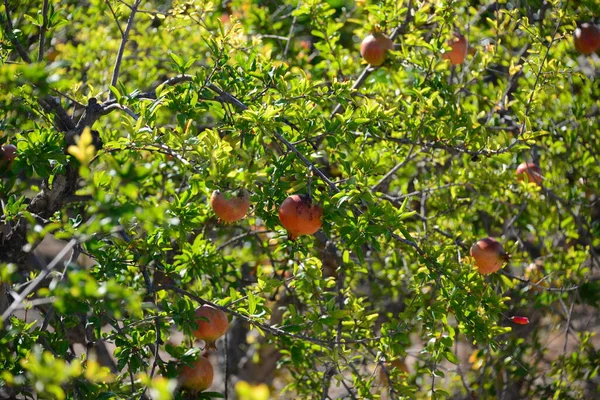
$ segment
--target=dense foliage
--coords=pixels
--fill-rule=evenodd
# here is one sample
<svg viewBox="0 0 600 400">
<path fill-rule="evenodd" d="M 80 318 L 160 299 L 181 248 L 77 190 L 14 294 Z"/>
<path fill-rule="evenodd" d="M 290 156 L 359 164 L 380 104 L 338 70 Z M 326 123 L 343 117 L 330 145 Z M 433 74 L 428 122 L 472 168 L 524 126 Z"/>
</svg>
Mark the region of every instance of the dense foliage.
<svg viewBox="0 0 600 400">
<path fill-rule="evenodd" d="M 188 0 L 5 0 L 0 8 L 0 145 L 16 145 L 16 158 L 4 155 L 0 165 L 0 398 L 221 398 L 504 398 L 581 398 L 597 395 L 600 385 L 599 371 L 600 233 L 600 57 L 580 54 L 572 43 L 577 24 L 599 22 L 600 4 L 595 0 L 434 1 L 424 0 Z M 308 194 L 323 211 L 321 230 L 290 240 L 279 219 L 279 205 L 291 194 Z M 195 339 L 195 309 L 205 303 L 224 310 L 232 323 L 213 351 Z M 511 257 L 501 271 L 481 275 L 469 254 L 470 245 L 487 236 L 496 238 Z M 239 188 L 250 192 L 251 207 L 246 218 L 227 224 L 217 218 L 209 201 L 215 189 L 232 197 Z M 196 394 L 181 387 L 180 370 L 203 354 L 209 357 L 216 373 L 210 391 Z M 369 67 L 360 56 L 361 41 L 374 30 L 389 36 L 395 44 L 380 67 Z M 453 65 L 442 55 L 450 51 L 455 31 L 463 34 L 469 46 L 466 62 Z M 533 182 L 514 172 L 523 161 L 539 165 L 543 179 Z M 54 238 L 62 240 L 61 254 L 42 254 L 38 245 Z"/>
</svg>

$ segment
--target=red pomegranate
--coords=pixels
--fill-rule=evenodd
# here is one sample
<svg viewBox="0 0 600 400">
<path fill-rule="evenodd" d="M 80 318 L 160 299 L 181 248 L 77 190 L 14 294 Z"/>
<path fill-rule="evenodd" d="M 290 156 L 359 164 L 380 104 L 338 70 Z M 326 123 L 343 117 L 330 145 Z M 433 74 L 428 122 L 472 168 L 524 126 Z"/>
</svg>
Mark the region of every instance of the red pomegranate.
<svg viewBox="0 0 600 400">
<path fill-rule="evenodd" d="M 210 203 L 212 208 L 221 221 L 228 223 L 234 222 L 242 219 L 246 214 L 250 206 L 250 195 L 246 189 L 241 189 L 233 193 L 224 193 L 217 190 L 213 192 L 210 199 Z"/>
<path fill-rule="evenodd" d="M 189 365 L 184 365 L 181 370 L 179 378 L 181 383 L 184 388 L 197 392 L 203 391 L 207 389 L 212 385 L 214 373 L 213 367 L 209 360 L 201 355 L 198 359 Z"/>
<path fill-rule="evenodd" d="M 481 274 L 490 274 L 499 270 L 508 259 L 508 255 L 504 251 L 502 245 L 494 239 L 488 237 L 478 241 L 470 248 L 470 255 L 474 258 L 476 266 Z"/>
<path fill-rule="evenodd" d="M 600 48 L 600 28 L 590 23 L 582 23 L 574 32 L 574 37 L 573 39 L 575 48 L 581 53 L 585 55 L 589 55 L 593 53 Z"/>
<path fill-rule="evenodd" d="M 322 225 L 321 220 L 323 213 L 322 208 L 317 204 L 313 204 L 311 197 L 307 195 L 291 195 L 283 201 L 279 209 L 279 218 L 282 225 L 288 232 L 290 240 L 295 240 L 298 236 L 313 234 L 319 230 Z"/>
<path fill-rule="evenodd" d="M 221 310 L 208 305 L 202 305 L 195 310 L 196 322 L 198 328 L 192 333 L 197 339 L 205 341 L 207 349 L 216 349 L 215 341 L 225 334 L 227 331 L 229 323 L 226 313 Z"/>
<path fill-rule="evenodd" d="M 443 53 L 442 58 L 445 60 L 449 60 L 452 65 L 456 65 L 461 64 L 465 61 L 467 55 L 468 49 L 468 43 L 466 38 L 462 34 L 455 32 L 452 39 L 448 40 L 448 46 L 450 46 L 451 50 L 447 52 Z"/>
<path fill-rule="evenodd" d="M 361 44 L 360 53 L 364 60 L 372 66 L 381 66 L 386 59 L 387 51 L 393 49 L 393 42 L 387 37 L 381 33 L 375 32 L 366 37 Z"/>
<path fill-rule="evenodd" d="M 17 148 L 15 145 L 11 144 L 6 144 L 4 145 L 3 145 L 0 151 L 0 157 L 9 162 L 11 162 L 16 158 L 17 154 Z"/>
</svg>

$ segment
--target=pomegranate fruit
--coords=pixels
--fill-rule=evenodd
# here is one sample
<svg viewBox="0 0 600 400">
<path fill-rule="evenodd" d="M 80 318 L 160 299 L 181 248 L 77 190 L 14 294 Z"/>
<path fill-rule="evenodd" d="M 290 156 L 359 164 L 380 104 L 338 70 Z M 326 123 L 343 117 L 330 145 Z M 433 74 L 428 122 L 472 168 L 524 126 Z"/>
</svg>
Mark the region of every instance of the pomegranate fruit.
<svg viewBox="0 0 600 400">
<path fill-rule="evenodd" d="M 494 239 L 488 237 L 478 241 L 470 248 L 470 255 L 474 258 L 476 266 L 481 274 L 489 274 L 498 271 L 508 259 L 508 255 L 504 251 L 502 245 Z"/>
<path fill-rule="evenodd" d="M 449 60 L 452 65 L 456 65 L 461 64 L 465 61 L 467 55 L 468 49 L 468 43 L 466 38 L 461 34 L 455 31 L 453 38 L 448 41 L 448 45 L 451 49 L 450 51 L 443 53 L 442 58 L 445 60 Z"/>
<path fill-rule="evenodd" d="M 196 322 L 198 328 L 192 332 L 197 339 L 205 341 L 207 349 L 216 349 L 214 342 L 227 332 L 229 322 L 226 314 L 221 310 L 208 305 L 202 305 L 195 310 Z"/>
<path fill-rule="evenodd" d="M 523 162 L 517 167 L 516 171 L 517 179 L 522 180 L 526 177 L 528 181 L 535 183 L 539 186 L 541 185 L 543 178 L 540 167 L 536 163 L 531 163 Z"/>
<path fill-rule="evenodd" d="M 209 360 L 201 355 L 198 359 L 189 365 L 184 365 L 181 370 L 179 378 L 181 383 L 184 388 L 197 392 L 206 390 L 212 385 L 214 373 L 213 367 Z"/>
<path fill-rule="evenodd" d="M 379 66 L 383 64 L 386 58 L 387 51 L 393 49 L 393 42 L 387 37 L 381 33 L 375 32 L 366 37 L 361 44 L 360 53 L 364 60 L 372 66 Z"/>
<path fill-rule="evenodd" d="M 250 206 L 250 195 L 246 189 L 241 189 L 233 193 L 223 193 L 217 190 L 213 192 L 210 199 L 210 203 L 212 208 L 221 221 L 228 223 L 234 222 L 242 219 L 246 214 Z"/>
<path fill-rule="evenodd" d="M 279 218 L 283 227 L 287 230 L 290 240 L 295 240 L 298 236 L 313 234 L 322 226 L 321 219 L 323 212 L 322 208 L 317 204 L 313 204 L 310 196 L 306 195 L 291 195 L 283 201 L 279 209 Z"/>
<path fill-rule="evenodd" d="M 585 55 L 589 55 L 593 53 L 600 48 L 600 28 L 590 23 L 582 23 L 574 32 L 574 45 L 578 52 Z"/>
<path fill-rule="evenodd" d="M 12 164 L 17 155 L 17 146 L 10 144 L 4 144 L 0 149 L 0 172 L 10 171 L 12 167 Z"/>
<path fill-rule="evenodd" d="M 0 157 L 9 162 L 11 162 L 16 158 L 17 154 L 17 148 L 15 145 L 11 144 L 4 144 L 0 150 Z"/>
</svg>

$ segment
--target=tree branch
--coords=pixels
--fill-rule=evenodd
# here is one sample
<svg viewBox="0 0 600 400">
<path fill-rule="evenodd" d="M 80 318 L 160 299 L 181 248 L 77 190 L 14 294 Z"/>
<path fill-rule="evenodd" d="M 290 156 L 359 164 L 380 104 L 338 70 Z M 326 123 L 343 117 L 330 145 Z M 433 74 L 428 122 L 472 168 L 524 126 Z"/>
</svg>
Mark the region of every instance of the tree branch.
<svg viewBox="0 0 600 400">
<path fill-rule="evenodd" d="M 13 302 L 4 312 L 0 318 L 0 322 L 4 322 L 15 310 L 19 308 L 21 302 L 38 287 L 41 282 L 48 276 L 63 258 L 78 242 L 78 240 L 74 238 L 59 252 L 46 269 L 45 269 L 33 280 L 27 286 L 19 295 L 17 295 Z"/>
<path fill-rule="evenodd" d="M 137 10 L 138 7 L 142 0 L 136 0 L 136 1 L 131 9 L 131 13 L 126 26 L 125 30 L 122 35 L 122 39 L 118 51 L 117 56 L 114 67 L 111 82 L 111 86 L 116 87 L 118 80 L 120 69 L 125 47 L 128 40 L 129 34 L 132 27 Z M 115 98 L 111 91 L 109 99 Z"/>
<path fill-rule="evenodd" d="M 124 36 L 124 33 L 121 27 L 115 12 L 110 3 L 110 0 L 105 0 L 105 2 L 109 8 L 114 18 L 116 24 L 119 30 L 122 37 Z"/>
<path fill-rule="evenodd" d="M 157 86 L 173 86 L 178 84 L 192 81 L 195 78 L 191 75 L 179 75 L 168 79 Z M 102 108 L 101 115 L 106 115 L 113 111 L 117 109 L 124 109 L 118 103 L 115 99 L 110 99 L 101 104 Z M 156 100 L 156 87 L 154 89 L 144 92 L 137 94 L 132 98 L 139 99 L 143 99 Z"/>
<path fill-rule="evenodd" d="M 274 336 L 279 337 L 284 336 L 310 342 L 316 344 L 330 348 L 332 347 L 333 342 L 327 340 L 319 339 L 299 334 L 295 334 L 273 326 L 255 320 L 234 310 L 216 304 L 193 294 L 176 286 L 170 285 L 160 285 L 152 287 L 154 291 L 163 290 L 170 290 L 185 296 L 203 305 L 205 304 L 221 310 L 240 319 L 241 320 L 262 330 L 268 332 Z"/>
<path fill-rule="evenodd" d="M 40 29 L 40 34 L 38 56 L 38 62 L 41 62 L 43 58 L 45 42 L 45 37 L 47 29 L 48 22 L 49 0 L 43 0 L 43 8 L 42 12 L 43 20 L 42 25 Z"/>
<path fill-rule="evenodd" d="M 8 0 L 4 0 L 5 10 L 7 18 L 2 25 L 11 43 L 14 45 L 17 52 L 24 61 L 31 64 L 31 59 L 29 55 L 23 46 L 19 41 L 14 34 L 14 26 L 13 28 L 9 7 Z"/>
</svg>

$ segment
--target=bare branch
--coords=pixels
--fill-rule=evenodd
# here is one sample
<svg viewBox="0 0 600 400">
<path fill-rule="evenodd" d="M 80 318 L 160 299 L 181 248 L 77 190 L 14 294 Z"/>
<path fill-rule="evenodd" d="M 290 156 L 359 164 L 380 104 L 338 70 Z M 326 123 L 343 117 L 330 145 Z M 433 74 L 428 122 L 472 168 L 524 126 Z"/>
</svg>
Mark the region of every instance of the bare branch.
<svg viewBox="0 0 600 400">
<path fill-rule="evenodd" d="M 37 288 L 40 283 L 50 274 L 68 252 L 75 247 L 78 242 L 78 240 L 74 238 L 59 252 L 46 269 L 45 269 L 33 280 L 29 284 L 21 293 L 17 295 L 12 304 L 5 310 L 0 319 L 2 323 L 17 309 L 18 309 L 22 301 Z"/>
<path fill-rule="evenodd" d="M 412 145 L 405 159 L 400 163 L 395 166 L 374 185 L 371 187 L 371 191 L 375 192 L 391 178 L 398 170 L 418 156 L 416 155 L 412 155 L 415 146 Z"/>
<path fill-rule="evenodd" d="M 236 242 L 249 236 L 258 235 L 271 232 L 272 231 L 266 230 L 259 230 L 255 231 L 250 231 L 236 236 L 223 243 L 217 247 L 217 251 L 219 251 L 232 244 Z"/>
<path fill-rule="evenodd" d="M 122 37 L 126 36 L 125 35 L 124 32 L 121 27 L 116 14 L 110 3 L 110 0 L 105 0 L 105 2 L 109 8 L 112 14 L 116 24 L 120 32 Z"/>
<path fill-rule="evenodd" d="M 122 34 L 122 39 L 118 51 L 117 56 L 114 67 L 111 82 L 111 86 L 116 87 L 118 80 L 120 69 L 125 47 L 128 40 L 129 34 L 132 27 L 137 10 L 138 7 L 142 0 L 136 0 L 136 1 L 131 9 L 131 13 L 126 26 L 125 30 Z M 112 91 L 108 98 L 112 100 L 113 96 Z"/>
<path fill-rule="evenodd" d="M 291 41 L 296 24 L 297 20 L 297 16 L 295 14 L 294 16 L 289 30 L 288 37 L 284 39 L 287 40 L 283 53 L 283 57 L 285 58 L 286 57 L 290 47 Z M 300 8 L 302 2 L 300 1 L 299 0 L 296 9 Z"/>
<path fill-rule="evenodd" d="M 540 289 L 552 292 L 564 292 L 571 291 L 579 289 L 580 285 L 573 286 L 569 287 L 547 287 L 539 284 L 528 279 L 522 278 L 509 273 L 503 270 L 498 271 L 503 275 L 520 282 L 540 288 Z"/>
</svg>

